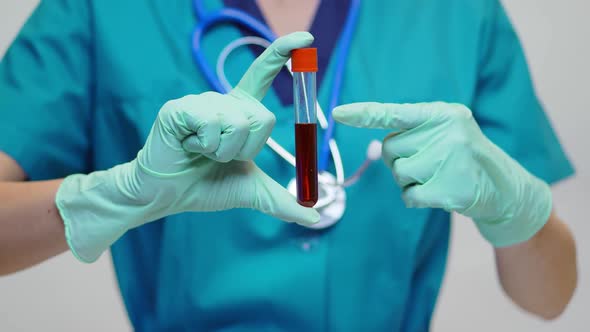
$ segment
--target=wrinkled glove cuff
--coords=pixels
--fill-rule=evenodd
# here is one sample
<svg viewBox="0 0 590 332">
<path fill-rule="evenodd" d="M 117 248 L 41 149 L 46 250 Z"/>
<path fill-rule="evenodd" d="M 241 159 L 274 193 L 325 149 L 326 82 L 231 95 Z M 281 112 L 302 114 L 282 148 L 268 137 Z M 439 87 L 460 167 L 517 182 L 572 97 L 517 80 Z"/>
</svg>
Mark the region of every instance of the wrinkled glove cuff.
<svg viewBox="0 0 590 332">
<path fill-rule="evenodd" d="M 130 199 L 113 188 L 112 181 L 109 177 L 117 176 L 117 172 L 111 175 L 110 170 L 94 172 L 88 175 L 78 174 L 67 176 L 58 189 L 55 202 L 64 223 L 66 240 L 71 251 L 78 260 L 87 263 L 92 263 L 120 237 L 129 229 L 130 225 L 138 223 L 133 218 L 134 214 L 131 207 L 133 203 Z M 116 167 L 129 167 L 128 163 Z"/>
<path fill-rule="evenodd" d="M 485 238 L 495 247 L 505 247 L 524 242 L 532 238 L 536 233 L 542 229 L 549 219 L 552 209 L 552 194 L 549 185 L 545 182 L 530 175 L 534 178 L 530 181 L 531 186 L 524 195 L 525 197 L 516 208 L 514 213 L 500 220 L 493 222 L 484 222 L 475 220 L 477 226 L 481 234 Z"/>
</svg>

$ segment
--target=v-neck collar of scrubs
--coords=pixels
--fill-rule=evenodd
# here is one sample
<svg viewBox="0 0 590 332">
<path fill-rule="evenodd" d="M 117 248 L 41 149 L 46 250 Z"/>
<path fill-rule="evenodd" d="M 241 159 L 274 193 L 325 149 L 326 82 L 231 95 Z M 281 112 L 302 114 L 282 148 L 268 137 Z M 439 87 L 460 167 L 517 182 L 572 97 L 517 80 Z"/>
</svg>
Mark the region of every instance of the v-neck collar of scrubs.
<svg viewBox="0 0 590 332">
<path fill-rule="evenodd" d="M 320 2 L 309 31 L 315 38 L 313 46 L 318 48 L 318 65 L 317 82 L 320 87 L 327 71 L 330 59 L 335 50 L 344 25 L 350 4 L 350 0 L 325 0 Z M 289 73 L 284 69 L 277 77 L 273 83 L 273 87 L 280 101 L 283 106 L 289 105 L 293 103 L 292 87 L 292 80 Z M 225 6 L 239 9 L 259 20 L 268 26 L 267 22 L 259 7 L 255 1 L 231 0 L 223 0 Z M 261 53 L 260 49 L 256 47 L 250 47 L 251 51 L 257 56 Z M 252 32 L 244 28 L 240 28 L 241 33 L 249 36 Z"/>
</svg>

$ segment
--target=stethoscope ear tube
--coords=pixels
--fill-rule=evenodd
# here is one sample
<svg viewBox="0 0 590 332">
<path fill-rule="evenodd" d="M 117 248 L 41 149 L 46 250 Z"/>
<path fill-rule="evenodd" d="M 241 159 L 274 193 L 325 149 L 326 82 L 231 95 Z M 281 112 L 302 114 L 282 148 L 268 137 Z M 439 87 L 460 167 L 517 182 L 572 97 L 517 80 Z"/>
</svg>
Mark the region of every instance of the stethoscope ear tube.
<svg viewBox="0 0 590 332">
<path fill-rule="evenodd" d="M 219 60 L 216 73 L 207 64 L 201 44 L 203 34 L 214 25 L 224 23 L 233 23 L 244 26 L 260 36 L 260 39 L 253 44 L 262 44 L 260 40 L 267 42 L 263 43 L 267 45 L 276 38 L 275 34 L 266 26 L 253 17 L 239 10 L 226 8 L 207 14 L 202 0 L 193 0 L 193 9 L 198 23 L 193 33 L 192 48 L 193 58 L 212 88 L 221 93 L 226 93 L 231 90 L 231 85 L 222 83 L 219 67 Z M 333 109 L 338 102 L 344 69 L 354 29 L 360 10 L 360 0 L 352 0 L 342 35 L 340 35 L 337 52 L 337 69 L 331 96 L 329 110 Z M 324 140 L 319 155 L 319 171 L 325 171 L 331 154 L 334 164 L 338 183 L 344 184 L 344 170 L 338 147 L 333 138 L 334 121 L 329 113 L 327 118 L 318 103 L 318 121 L 324 132 Z M 294 157 L 282 149 L 273 149 L 280 145 L 272 143 L 268 145 L 290 163 L 294 165 Z M 237 47 L 245 45 L 243 40 L 230 47 L 226 53 L 228 54 Z M 290 63 L 286 66 L 290 71 Z M 227 78 L 223 79 L 227 84 Z M 226 54 L 223 61 L 227 58 Z"/>
<path fill-rule="evenodd" d="M 328 151 L 332 149 L 330 142 L 334 135 L 334 129 L 335 123 L 332 117 L 332 110 L 338 105 L 344 73 L 344 69 L 350 50 L 350 46 L 352 41 L 354 29 L 357 22 L 360 10 L 360 0 L 351 0 L 351 3 L 342 33 L 339 39 L 336 57 L 336 67 L 335 72 L 328 110 L 327 127 L 324 133 L 322 145 L 320 151 L 319 168 L 319 172 L 327 170 L 328 166 Z"/>
<path fill-rule="evenodd" d="M 224 71 L 225 62 L 230 53 L 238 47 L 246 45 L 257 45 L 266 48 L 276 37 L 272 31 L 262 23 L 248 14 L 232 8 L 226 8 L 207 14 L 202 0 L 193 0 L 194 10 L 198 23 L 193 32 L 192 39 L 192 51 L 194 60 L 206 79 L 214 90 L 220 93 L 228 93 L 233 87 L 228 81 Z M 367 158 L 355 173 L 347 179 L 344 178 L 344 170 L 341 153 L 333 136 L 334 121 L 330 112 L 327 117 L 318 102 L 317 107 L 317 119 L 324 132 L 324 140 L 319 155 L 320 173 L 318 177 L 320 194 L 319 200 L 314 207 L 320 212 L 321 218 L 319 223 L 311 227 L 317 229 L 329 227 L 341 219 L 346 207 L 346 193 L 344 188 L 356 182 L 364 172 L 372 161 L 379 159 L 381 150 L 380 142 L 369 144 L 367 151 Z M 208 64 L 203 52 L 201 43 L 204 33 L 213 26 L 222 23 L 233 23 L 244 26 L 261 37 L 243 37 L 233 41 L 224 48 L 218 58 L 215 71 Z M 350 8 L 343 32 L 339 40 L 337 54 L 336 74 L 330 100 L 329 110 L 331 111 L 338 103 L 344 69 L 352 37 L 353 30 L 360 10 L 360 0 L 351 0 Z M 271 137 L 267 141 L 268 146 L 295 168 L 295 157 Z M 331 154 L 334 164 L 336 177 L 325 171 Z M 296 193 L 295 181 L 290 181 L 288 188 L 292 193 Z M 290 61 L 285 65 L 292 75 Z"/>
</svg>

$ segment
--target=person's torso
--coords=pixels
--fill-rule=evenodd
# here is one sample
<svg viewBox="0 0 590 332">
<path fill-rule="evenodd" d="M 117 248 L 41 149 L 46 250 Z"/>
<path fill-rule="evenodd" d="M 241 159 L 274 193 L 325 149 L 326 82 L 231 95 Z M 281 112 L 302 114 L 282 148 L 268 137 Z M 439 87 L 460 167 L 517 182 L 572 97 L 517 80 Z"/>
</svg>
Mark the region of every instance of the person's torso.
<svg viewBox="0 0 590 332">
<path fill-rule="evenodd" d="M 440 211 L 405 208 L 392 175 L 383 163 L 373 163 L 358 183 L 347 189 L 347 207 L 343 219 L 333 227 L 319 231 L 281 222 L 254 211 L 236 210 L 217 213 L 180 214 L 129 232 L 112 249 L 120 286 L 132 321 L 138 330 L 211 330 L 215 329 L 292 330 L 413 330 L 407 319 L 423 320 L 420 326 L 427 326 L 443 272 L 449 228 L 447 215 Z M 191 1 L 94 1 L 94 17 L 96 97 L 92 130 L 92 156 L 94 169 L 104 169 L 133 159 L 143 144 L 160 107 L 167 100 L 211 90 L 191 57 L 191 34 L 196 24 Z M 470 104 L 475 87 L 478 63 L 478 5 L 465 1 L 400 1 L 363 1 L 347 62 L 339 104 L 362 101 L 395 102 L 443 101 Z M 335 133 L 347 176 L 364 161 L 369 141 L 385 137 L 387 131 L 358 129 L 337 125 Z M 264 102 L 278 120 L 271 136 L 289 151 L 294 151 L 293 109 L 291 105 L 282 105 L 272 88 Z M 266 147 L 254 161 L 278 182 L 286 186 L 295 173 L 294 168 Z M 234 26 L 223 25 L 206 34 L 203 45 L 213 69 L 220 50 L 242 33 Z M 255 57 L 248 48 L 242 48 L 229 58 L 226 69 L 234 85 Z M 325 109 L 333 86 L 334 56 L 319 85 L 319 101 Z M 433 267 L 420 271 L 433 247 L 440 250 Z M 204 1 L 211 10 L 222 5 L 217 1 Z M 332 18 L 324 10 L 319 19 L 328 21 Z"/>
</svg>

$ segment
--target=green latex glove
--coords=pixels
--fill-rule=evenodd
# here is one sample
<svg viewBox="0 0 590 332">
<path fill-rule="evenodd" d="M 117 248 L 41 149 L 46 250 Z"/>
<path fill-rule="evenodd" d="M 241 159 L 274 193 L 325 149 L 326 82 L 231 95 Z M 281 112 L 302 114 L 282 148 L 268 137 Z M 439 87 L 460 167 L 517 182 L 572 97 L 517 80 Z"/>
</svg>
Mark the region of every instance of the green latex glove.
<svg viewBox="0 0 590 332">
<path fill-rule="evenodd" d="M 356 127 L 392 129 L 396 131 L 384 140 L 382 154 L 384 161 L 392 170 L 396 181 L 403 190 L 403 199 L 408 207 L 429 208 L 442 208 L 448 211 L 455 211 L 473 219 L 484 237 L 494 246 L 507 246 L 528 240 L 547 223 L 552 207 L 552 196 L 548 185 L 525 170 L 522 166 L 484 136 L 468 108 L 460 104 L 437 103 L 403 104 L 358 103 L 337 107 L 333 113 L 335 120 Z"/>
<path fill-rule="evenodd" d="M 309 33 L 299 32 L 278 39 L 252 64 L 235 89 L 226 95 L 211 92 L 188 96 L 167 102 L 161 109 L 144 146 L 133 161 L 87 175 L 74 175 L 66 177 L 57 192 L 56 203 L 65 224 L 67 241 L 74 255 L 84 262 L 92 262 L 127 230 L 169 215 L 187 211 L 216 211 L 237 208 L 253 208 L 285 221 L 307 225 L 320 221 L 316 210 L 300 206 L 291 194 L 262 171 L 251 161 L 263 147 L 271 132 L 275 122 L 275 116 L 260 103 L 275 77 L 289 58 L 291 49 L 309 46 L 314 39 Z"/>
</svg>

